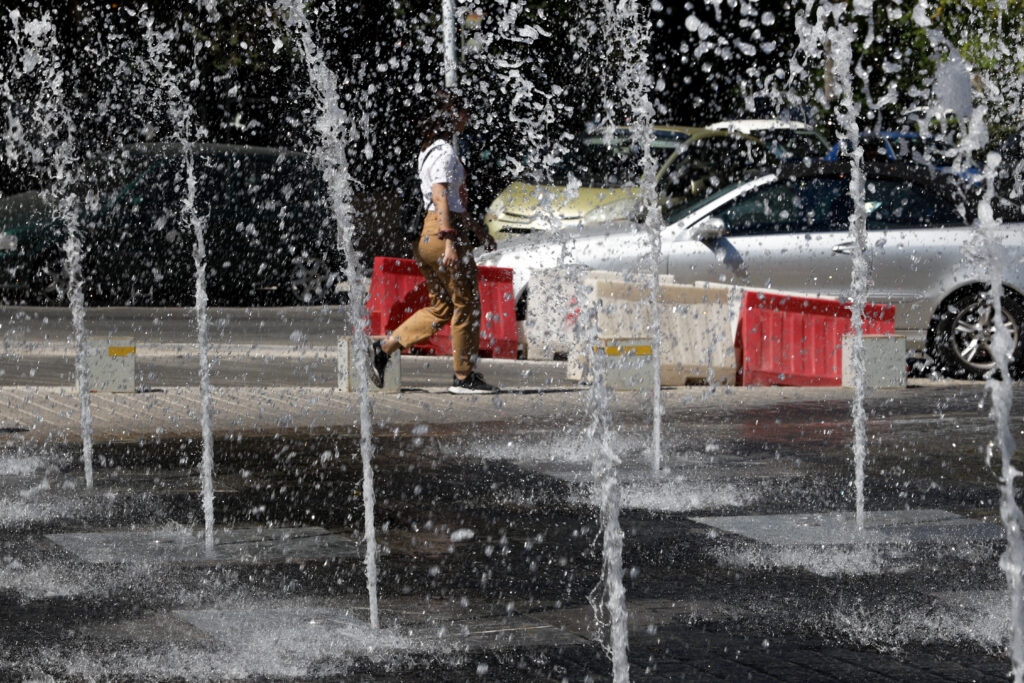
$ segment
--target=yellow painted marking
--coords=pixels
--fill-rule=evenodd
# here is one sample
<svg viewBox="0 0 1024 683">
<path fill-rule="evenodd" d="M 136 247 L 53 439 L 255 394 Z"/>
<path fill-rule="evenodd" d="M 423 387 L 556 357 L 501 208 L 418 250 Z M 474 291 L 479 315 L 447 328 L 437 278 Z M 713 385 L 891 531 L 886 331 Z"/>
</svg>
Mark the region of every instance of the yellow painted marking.
<svg viewBox="0 0 1024 683">
<path fill-rule="evenodd" d="M 110 357 L 121 357 L 135 354 L 137 349 L 133 346 L 112 346 L 108 348 L 108 353 Z"/>
<path fill-rule="evenodd" d="M 649 345 L 615 345 L 604 347 L 594 347 L 594 351 L 604 351 L 609 356 L 636 355 L 640 356 L 647 355 L 653 355 L 652 347 Z"/>
</svg>

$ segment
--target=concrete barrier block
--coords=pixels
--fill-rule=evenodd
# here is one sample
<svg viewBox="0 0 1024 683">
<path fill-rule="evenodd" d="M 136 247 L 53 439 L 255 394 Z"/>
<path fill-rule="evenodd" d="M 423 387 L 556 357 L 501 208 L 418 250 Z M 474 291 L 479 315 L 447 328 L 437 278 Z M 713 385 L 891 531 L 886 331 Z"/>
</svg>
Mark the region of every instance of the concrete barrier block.
<svg viewBox="0 0 1024 683">
<path fill-rule="evenodd" d="M 132 393 L 136 391 L 135 379 L 136 373 L 136 346 L 133 338 L 89 338 L 86 344 L 86 361 L 89 377 L 89 390 L 95 392 Z"/>
<path fill-rule="evenodd" d="M 864 335 L 864 380 L 866 388 L 906 387 L 906 367 L 907 349 L 906 338 L 901 335 Z M 852 341 L 855 337 L 854 333 L 842 336 L 842 386 L 853 387 L 854 373 L 852 358 Z"/>
<path fill-rule="evenodd" d="M 677 386 L 698 383 L 734 384 L 736 379 L 735 329 L 739 308 L 733 305 L 731 293 L 726 288 L 662 283 L 659 293 L 659 314 L 661 349 L 661 380 L 663 386 Z M 600 339 L 650 338 L 653 319 L 649 288 L 645 284 L 608 280 L 594 280 L 593 295 L 598 302 L 597 324 Z M 572 375 L 574 371 L 582 376 L 586 372 L 584 355 L 581 350 L 575 353 L 567 373 L 569 379 L 580 379 Z"/>
<path fill-rule="evenodd" d="M 531 275 L 529 287 L 527 314 L 522 337 L 528 358 L 532 360 L 550 360 L 557 355 L 570 355 L 584 350 L 582 336 L 586 332 L 579 328 L 579 320 L 593 304 L 592 294 L 595 282 L 604 281 L 623 283 L 626 278 L 622 272 L 593 270 L 577 264 L 569 264 L 561 267 L 534 271 Z M 662 275 L 661 280 L 665 285 L 674 282 L 671 275 Z"/>
<path fill-rule="evenodd" d="M 525 342 L 527 358 L 531 360 L 551 360 L 556 354 L 567 354 L 575 348 L 577 332 L 573 329 L 577 317 L 587 298 L 582 291 L 582 279 L 588 268 L 577 265 L 569 265 L 558 268 L 544 269 L 533 272 L 530 276 L 527 306 L 527 317 L 523 324 L 524 335 L 520 338 Z"/>
<path fill-rule="evenodd" d="M 594 350 L 602 355 L 605 366 L 606 385 L 609 389 L 623 391 L 652 390 L 654 383 L 652 344 L 650 339 L 622 339 L 618 340 L 606 340 Z"/>
<path fill-rule="evenodd" d="M 362 349 L 353 348 L 352 337 L 340 337 L 338 344 L 337 366 L 338 380 L 338 389 L 345 392 L 358 391 L 358 382 L 355 363 L 360 362 L 367 364 L 367 372 L 369 368 L 369 354 Z M 388 393 L 401 393 L 401 351 L 395 351 L 391 356 L 385 372 L 383 388 L 379 388 L 368 382 L 370 391 Z"/>
</svg>

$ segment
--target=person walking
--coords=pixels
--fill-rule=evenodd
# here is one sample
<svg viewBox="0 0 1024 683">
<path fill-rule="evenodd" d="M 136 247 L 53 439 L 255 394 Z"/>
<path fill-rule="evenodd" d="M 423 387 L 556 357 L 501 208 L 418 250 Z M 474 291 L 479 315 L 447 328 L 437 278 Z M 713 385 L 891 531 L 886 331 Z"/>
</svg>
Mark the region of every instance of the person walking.
<svg viewBox="0 0 1024 683">
<path fill-rule="evenodd" d="M 481 311 L 477 269 L 470 232 L 474 233 L 489 252 L 496 248 L 495 241 L 481 224 L 467 212 L 466 171 L 452 144 L 455 134 L 463 132 L 469 117 L 451 92 L 442 89 L 435 97 L 432 108 L 423 125 L 423 140 L 418 157 L 421 196 L 426 213 L 419 239 L 413 246 L 413 255 L 428 287 L 430 305 L 415 312 L 385 339 L 376 341 L 371 346 L 370 380 L 378 387 L 382 387 L 389 357 L 395 350 L 408 348 L 431 337 L 447 324 L 451 325 L 454 373 L 452 384 L 447 391 L 456 394 L 493 394 L 500 390 L 485 382 L 480 374 L 474 370 L 478 357 L 480 338 Z"/>
</svg>

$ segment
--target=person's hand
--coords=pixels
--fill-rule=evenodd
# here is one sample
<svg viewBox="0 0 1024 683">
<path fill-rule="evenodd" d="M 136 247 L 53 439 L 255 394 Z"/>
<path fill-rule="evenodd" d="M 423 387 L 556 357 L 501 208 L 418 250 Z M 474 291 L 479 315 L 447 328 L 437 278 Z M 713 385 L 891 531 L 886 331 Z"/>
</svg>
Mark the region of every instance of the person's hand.
<svg viewBox="0 0 1024 683">
<path fill-rule="evenodd" d="M 446 240 L 445 250 L 441 260 L 442 266 L 447 269 L 450 269 L 455 267 L 458 261 L 458 255 L 452 241 L 450 240 Z"/>
<path fill-rule="evenodd" d="M 486 252 L 491 252 L 497 250 L 497 245 L 496 241 L 492 235 L 487 234 L 483 241 Z"/>
</svg>

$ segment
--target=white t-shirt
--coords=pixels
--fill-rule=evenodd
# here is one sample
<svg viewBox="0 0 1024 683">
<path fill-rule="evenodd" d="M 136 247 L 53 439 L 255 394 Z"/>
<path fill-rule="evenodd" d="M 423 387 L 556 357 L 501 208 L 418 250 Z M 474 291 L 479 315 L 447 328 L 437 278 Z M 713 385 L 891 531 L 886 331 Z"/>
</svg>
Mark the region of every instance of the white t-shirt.
<svg viewBox="0 0 1024 683">
<path fill-rule="evenodd" d="M 462 213 L 466 211 L 462 198 L 463 187 L 465 183 L 465 169 L 449 141 L 438 140 L 419 153 L 418 160 L 419 175 L 424 206 L 428 210 L 433 210 L 432 193 L 432 185 L 438 183 L 447 183 L 447 197 L 449 212 Z"/>
</svg>

